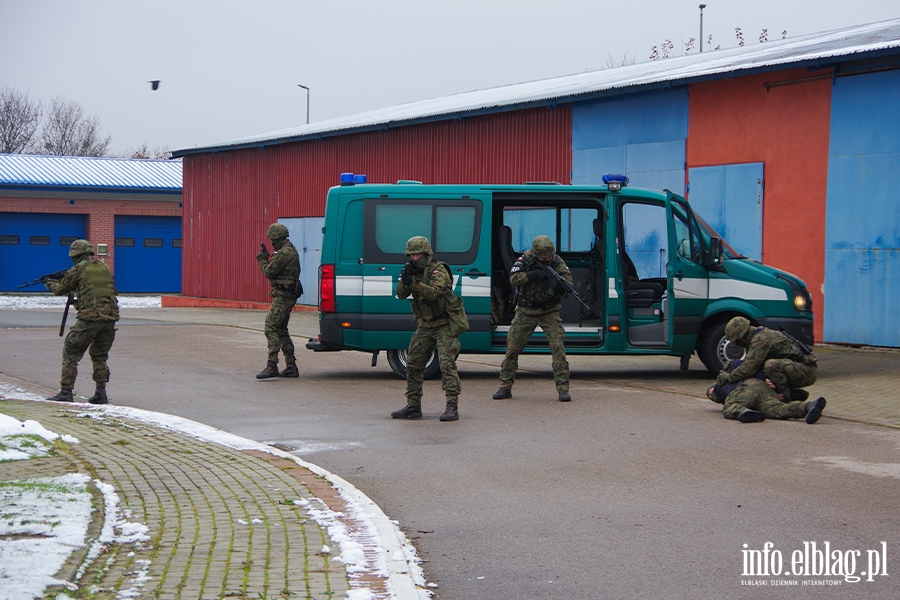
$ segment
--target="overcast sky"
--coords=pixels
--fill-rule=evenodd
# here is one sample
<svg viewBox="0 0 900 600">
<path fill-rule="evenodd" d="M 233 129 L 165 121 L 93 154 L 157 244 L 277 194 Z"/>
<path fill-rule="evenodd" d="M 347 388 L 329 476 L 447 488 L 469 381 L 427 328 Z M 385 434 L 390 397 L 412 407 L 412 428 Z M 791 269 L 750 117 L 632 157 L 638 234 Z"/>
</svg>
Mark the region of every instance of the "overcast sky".
<svg viewBox="0 0 900 600">
<path fill-rule="evenodd" d="M 305 124 L 308 98 L 300 83 L 311 88 L 309 108 L 311 122 L 429 98 L 600 69 L 624 59 L 646 62 L 653 47 L 671 39 L 677 55 L 692 37 L 699 39 L 700 15 L 698 0 L 557 0 L 539 3 L 527 0 L 459 0 L 448 2 L 421 0 L 302 0 L 0 0 L 0 87 L 9 86 L 45 101 L 55 96 L 78 101 L 88 116 L 98 116 L 112 140 L 111 153 L 123 154 L 141 144 L 173 150 L 211 144 Z M 736 47 L 735 27 L 741 27 L 747 45 L 757 44 L 764 27 L 770 40 L 817 32 L 900 17 L 898 0 L 706 0 L 703 20 L 704 42 L 712 34 L 712 46 Z M 148 80 L 160 79 L 160 90 L 153 92 Z"/>
</svg>

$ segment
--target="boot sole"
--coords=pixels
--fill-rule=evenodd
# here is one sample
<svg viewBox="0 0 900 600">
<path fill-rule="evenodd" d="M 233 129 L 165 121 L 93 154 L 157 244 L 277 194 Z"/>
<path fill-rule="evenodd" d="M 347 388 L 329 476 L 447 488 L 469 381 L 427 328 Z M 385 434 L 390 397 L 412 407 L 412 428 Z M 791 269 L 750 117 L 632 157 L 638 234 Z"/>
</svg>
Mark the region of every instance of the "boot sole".
<svg viewBox="0 0 900 600">
<path fill-rule="evenodd" d="M 814 401 L 813 400 L 814 405 L 811 409 L 806 415 L 805 420 L 807 424 L 814 424 L 820 419 L 822 412 L 826 405 L 825 397 L 821 397 Z"/>
</svg>

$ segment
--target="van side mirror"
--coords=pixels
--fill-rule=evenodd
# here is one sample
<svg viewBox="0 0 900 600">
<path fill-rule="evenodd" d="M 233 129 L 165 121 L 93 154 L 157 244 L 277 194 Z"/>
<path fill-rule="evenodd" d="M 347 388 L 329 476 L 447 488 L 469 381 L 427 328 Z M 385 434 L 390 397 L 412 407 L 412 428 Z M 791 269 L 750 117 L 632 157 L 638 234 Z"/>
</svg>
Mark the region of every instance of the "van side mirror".
<svg viewBox="0 0 900 600">
<path fill-rule="evenodd" d="M 709 249 L 707 259 L 707 267 L 711 268 L 716 267 L 721 267 L 723 262 L 723 252 L 721 239 L 717 237 L 710 237 Z"/>
</svg>

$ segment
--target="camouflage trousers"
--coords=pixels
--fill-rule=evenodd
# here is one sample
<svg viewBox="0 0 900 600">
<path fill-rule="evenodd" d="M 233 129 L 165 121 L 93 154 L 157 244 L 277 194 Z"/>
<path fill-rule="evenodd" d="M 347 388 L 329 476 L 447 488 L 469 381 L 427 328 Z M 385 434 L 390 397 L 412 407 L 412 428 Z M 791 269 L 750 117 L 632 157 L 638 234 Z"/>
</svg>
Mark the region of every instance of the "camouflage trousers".
<svg viewBox="0 0 900 600">
<path fill-rule="evenodd" d="M 406 394 L 408 406 L 420 406 L 423 393 L 424 368 L 436 347 L 442 378 L 442 388 L 445 393 L 447 402 L 457 404 L 461 387 L 456 364 L 460 349 L 460 343 L 458 338 L 450 335 L 449 323 L 434 328 L 420 327 L 415 331 L 410 342 L 407 359 L 407 389 Z"/>
<path fill-rule="evenodd" d="M 790 388 L 802 388 L 813 384 L 817 379 L 817 366 L 815 362 L 807 364 L 786 358 L 784 359 L 769 359 L 765 361 L 763 369 L 767 376 L 775 385 L 775 391 L 783 395 L 786 401 L 790 401 Z"/>
<path fill-rule="evenodd" d="M 540 326 L 548 340 L 552 356 L 552 366 L 556 388 L 560 391 L 569 391 L 570 372 L 564 349 L 564 341 L 565 331 L 557 310 L 539 315 L 528 315 L 517 309 L 508 333 L 506 354 L 501 366 L 500 375 L 501 389 L 511 389 L 518 367 L 518 358 L 536 327 Z"/>
<path fill-rule="evenodd" d="M 93 373 L 92 377 L 98 389 L 104 389 L 109 379 L 109 370 L 107 364 L 109 351 L 114 341 L 116 329 L 116 321 L 89 321 L 77 318 L 75 323 L 70 329 L 65 339 L 62 360 L 62 374 L 60 382 L 60 389 L 73 390 L 77 376 L 78 364 L 88 349 L 93 366 Z"/>
<path fill-rule="evenodd" d="M 265 320 L 264 334 L 267 340 L 268 352 L 268 362 L 278 363 L 279 352 L 283 352 L 286 363 L 292 363 L 296 361 L 294 345 L 288 331 L 288 325 L 292 310 L 296 304 L 296 298 L 275 296 Z"/>
<path fill-rule="evenodd" d="M 725 399 L 723 410 L 723 417 L 731 419 L 738 419 L 741 414 L 749 410 L 764 412 L 768 418 L 780 419 L 801 418 L 805 417 L 804 402 L 797 401 L 783 402 L 778 398 L 775 391 L 762 380 L 755 378 L 750 378 L 740 382 L 736 388 Z"/>
</svg>

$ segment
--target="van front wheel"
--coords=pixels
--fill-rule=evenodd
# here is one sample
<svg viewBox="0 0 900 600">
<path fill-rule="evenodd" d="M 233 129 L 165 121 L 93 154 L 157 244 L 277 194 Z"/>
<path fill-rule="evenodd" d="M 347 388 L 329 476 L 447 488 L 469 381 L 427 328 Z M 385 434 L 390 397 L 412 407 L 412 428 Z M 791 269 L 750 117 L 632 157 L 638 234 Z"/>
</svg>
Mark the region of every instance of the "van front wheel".
<svg viewBox="0 0 900 600">
<path fill-rule="evenodd" d="M 391 368 L 400 378 L 405 380 L 407 375 L 407 350 L 387 350 L 387 356 L 388 362 Z M 436 379 L 440 374 L 440 366 L 438 357 L 436 351 L 434 351 L 425 366 L 423 373 L 424 379 Z"/>
<path fill-rule="evenodd" d="M 743 358 L 746 353 L 745 349 L 730 343 L 725 336 L 726 322 L 720 322 L 706 332 L 698 348 L 698 355 L 710 374 L 717 375 L 728 361 Z"/>
</svg>

